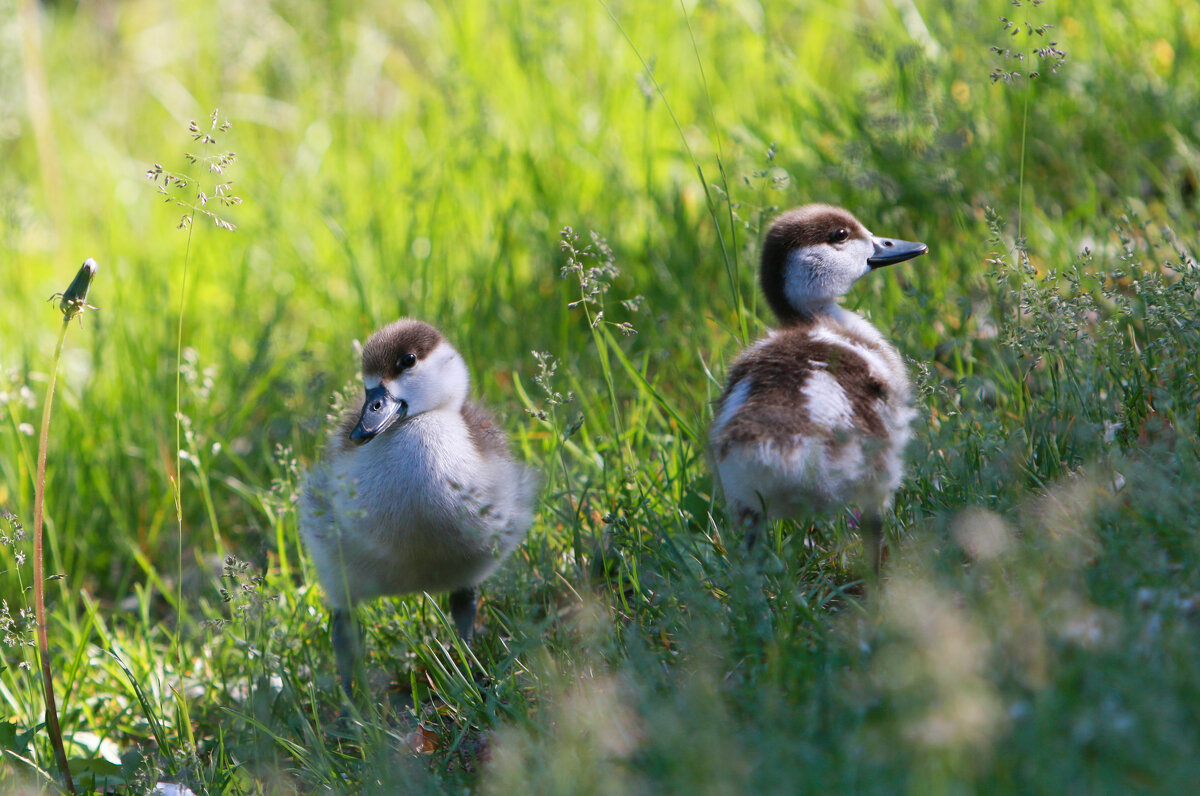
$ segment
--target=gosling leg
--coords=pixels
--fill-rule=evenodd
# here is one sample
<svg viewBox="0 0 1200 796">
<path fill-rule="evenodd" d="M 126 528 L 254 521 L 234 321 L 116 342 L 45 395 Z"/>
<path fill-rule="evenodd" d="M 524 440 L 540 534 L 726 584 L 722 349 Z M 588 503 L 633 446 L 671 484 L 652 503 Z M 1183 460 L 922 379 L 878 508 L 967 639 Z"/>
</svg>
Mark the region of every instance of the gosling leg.
<svg viewBox="0 0 1200 796">
<path fill-rule="evenodd" d="M 882 563 L 883 547 L 883 520 L 882 513 L 878 510 L 871 510 L 863 513 L 860 524 L 865 554 L 874 576 L 878 578 Z"/>
<path fill-rule="evenodd" d="M 765 519 L 763 513 L 757 510 L 749 508 L 743 508 L 738 513 L 738 519 L 744 530 L 747 550 L 752 550 L 757 542 L 758 538 L 765 526 Z"/>
<path fill-rule="evenodd" d="M 469 646 L 472 641 L 477 610 L 477 593 L 475 587 L 467 587 L 452 592 L 449 597 L 449 602 L 451 615 L 457 629 L 464 642 Z"/>
<path fill-rule="evenodd" d="M 331 613 L 331 640 L 336 658 L 338 675 L 343 689 L 348 697 L 353 698 L 355 672 L 360 655 L 361 635 L 350 608 L 334 608 Z"/>
</svg>

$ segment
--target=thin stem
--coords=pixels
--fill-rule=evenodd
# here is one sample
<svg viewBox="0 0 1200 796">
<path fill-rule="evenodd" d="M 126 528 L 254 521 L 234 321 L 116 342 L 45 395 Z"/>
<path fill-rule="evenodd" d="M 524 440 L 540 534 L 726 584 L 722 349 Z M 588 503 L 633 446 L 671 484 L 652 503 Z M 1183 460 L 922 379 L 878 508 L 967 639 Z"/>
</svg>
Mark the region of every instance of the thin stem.
<svg viewBox="0 0 1200 796">
<path fill-rule="evenodd" d="M 626 461 L 625 450 L 626 441 L 624 435 L 616 390 L 607 346 L 600 333 L 596 319 L 592 314 L 586 300 L 586 296 L 581 291 L 581 301 L 589 327 L 600 361 L 608 393 L 614 426 L 614 434 L 618 443 L 617 450 L 623 467 Z M 599 314 L 602 318 L 605 309 L 601 298 Z"/>
<path fill-rule="evenodd" d="M 748 339 L 748 330 L 747 323 L 743 316 L 743 304 L 736 280 L 736 253 L 732 256 L 719 220 L 715 200 L 700 163 L 692 149 L 680 122 L 655 75 L 650 65 L 612 10 L 604 0 L 600 0 L 600 4 L 604 9 L 641 64 L 650 82 L 661 99 L 676 129 L 687 155 L 696 169 L 705 198 L 708 211 L 713 221 L 724 264 L 734 298 L 739 330 L 743 336 L 742 343 Z M 723 166 L 718 156 L 718 163 L 725 185 L 726 195 L 728 198 L 728 184 L 724 174 Z"/>
<path fill-rule="evenodd" d="M 558 420 L 556 407 L 552 405 L 550 409 L 551 424 L 555 435 L 555 450 L 565 486 L 568 493 L 574 492 L 574 488 L 566 457 L 565 437 Z"/>
<path fill-rule="evenodd" d="M 1019 182 L 1017 238 L 1019 243 L 1022 236 L 1023 215 L 1024 179 L 1026 153 L 1026 138 L 1028 122 L 1029 96 L 1030 87 L 1026 87 L 1024 94 L 1022 127 L 1022 131 L 1019 164 Z"/>
<path fill-rule="evenodd" d="M 1023 106 L 1022 129 L 1019 169 L 1018 222 L 1016 243 L 1018 264 L 1021 270 L 1021 291 L 1020 296 L 1024 296 L 1027 289 L 1027 275 L 1026 270 L 1027 258 L 1026 245 L 1023 239 L 1023 214 L 1024 182 L 1026 155 L 1026 143 L 1028 123 L 1029 97 L 1031 86 L 1026 86 L 1023 96 Z M 1024 416 L 1030 398 L 1029 389 L 1028 374 L 1023 372 L 1019 391 L 1022 417 Z M 1019 296 L 1017 308 L 1017 327 L 1019 331 L 1022 327 L 1022 301 Z M 1032 438 L 1028 442 L 1029 453 L 1032 453 Z"/>
<path fill-rule="evenodd" d="M 737 235 L 730 184 L 725 171 L 722 138 L 697 41 L 684 0 L 680 0 L 680 9 L 686 23 L 693 51 L 699 71 L 712 125 L 717 151 L 717 163 L 722 188 L 725 192 L 726 206 L 731 239 L 732 263 L 730 256 L 724 250 L 724 241 L 722 237 L 723 255 L 734 301 L 740 341 L 744 344 L 749 338 L 749 329 L 740 288 Z M 720 234 L 720 223 L 716 216 L 715 209 L 711 208 L 714 222 Z"/>
<path fill-rule="evenodd" d="M 176 435 L 174 475 L 171 479 L 177 518 L 177 575 L 178 605 L 183 606 L 183 549 L 182 484 L 181 457 L 182 435 L 181 405 L 182 375 L 182 346 L 188 270 L 195 218 L 195 204 L 192 204 L 189 216 L 188 231 L 180 290 L 180 297 L 177 322 L 177 336 L 175 386 L 175 425 Z M 182 622 L 177 622 L 175 629 L 175 644 L 179 674 L 178 692 L 182 693 L 184 689 L 183 674 L 185 665 L 182 646 L 179 640 L 182 629 Z"/>
<path fill-rule="evenodd" d="M 39 654 L 45 698 L 45 712 L 46 726 L 54 751 L 58 766 L 69 791 L 74 794 L 76 790 L 70 773 L 58 718 L 53 682 L 46 618 L 44 591 L 43 550 L 43 523 L 46 459 L 49 429 L 57 372 L 70 321 L 69 317 L 64 317 L 53 359 L 41 423 L 35 487 L 33 573 L 34 604 Z"/>
</svg>

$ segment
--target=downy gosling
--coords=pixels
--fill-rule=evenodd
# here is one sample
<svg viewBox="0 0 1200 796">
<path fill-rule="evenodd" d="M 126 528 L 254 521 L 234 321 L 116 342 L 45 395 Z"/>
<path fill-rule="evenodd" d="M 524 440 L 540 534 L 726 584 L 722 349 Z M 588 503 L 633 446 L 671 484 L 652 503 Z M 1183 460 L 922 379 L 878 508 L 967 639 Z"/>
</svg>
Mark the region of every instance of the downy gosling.
<svg viewBox="0 0 1200 796">
<path fill-rule="evenodd" d="M 865 552 L 876 574 L 881 562 L 883 515 L 903 477 L 903 456 L 914 416 L 909 379 L 899 353 L 869 321 L 837 304 L 856 281 L 872 271 L 928 252 L 925 244 L 873 236 L 848 210 L 816 203 L 785 212 L 773 221 L 762 246 L 760 287 L 781 325 L 741 353 L 733 363 L 709 435 L 717 474 L 729 508 L 752 545 L 768 519 L 826 514 L 846 506 L 859 509 Z"/>
<path fill-rule="evenodd" d="M 351 694 L 360 638 L 351 611 L 360 600 L 417 592 L 449 592 L 450 612 L 459 633 L 468 644 L 472 637 L 477 605 L 476 589 L 520 543 L 532 522 L 537 479 L 533 471 L 511 457 L 506 436 L 486 411 L 468 400 L 469 374 L 463 358 L 435 328 L 421 321 L 401 319 L 377 331 L 362 349 L 362 368 L 365 396 L 361 409 L 349 409 L 329 437 L 322 461 L 310 471 L 301 500 L 301 532 L 313 559 L 331 611 L 331 633 L 340 680 L 347 693 Z"/>
</svg>

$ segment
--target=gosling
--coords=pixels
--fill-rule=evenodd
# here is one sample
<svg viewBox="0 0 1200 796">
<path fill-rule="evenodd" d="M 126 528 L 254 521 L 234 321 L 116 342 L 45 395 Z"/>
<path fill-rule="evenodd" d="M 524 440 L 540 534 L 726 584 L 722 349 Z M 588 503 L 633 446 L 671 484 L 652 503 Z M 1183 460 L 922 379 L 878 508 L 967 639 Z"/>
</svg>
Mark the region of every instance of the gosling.
<svg viewBox="0 0 1200 796">
<path fill-rule="evenodd" d="M 873 236 L 850 212 L 832 205 L 811 204 L 788 211 L 774 220 L 763 243 L 760 280 L 765 297 L 781 326 L 742 352 L 732 365 L 709 435 L 718 478 L 730 510 L 752 546 L 768 519 L 826 514 L 845 507 L 858 509 L 865 551 L 874 574 L 878 574 L 882 556 L 883 517 L 903 476 L 903 457 L 913 418 L 910 383 L 901 355 L 869 321 L 837 303 L 856 281 L 874 270 L 922 255 L 929 250 L 925 244 Z"/>
<path fill-rule="evenodd" d="M 537 480 L 534 471 L 512 459 L 505 434 L 487 411 L 468 400 L 469 374 L 463 358 L 435 327 L 417 320 L 400 319 L 375 332 L 362 349 L 362 370 L 365 394 L 361 409 L 349 409 L 329 435 L 323 458 L 308 475 L 301 500 L 300 526 L 331 610 L 331 636 L 342 688 L 351 696 L 360 640 L 352 615 L 354 605 L 365 599 L 418 592 L 449 592 L 450 613 L 460 636 L 470 644 L 477 612 L 477 588 L 521 542 L 532 522 Z"/>
</svg>

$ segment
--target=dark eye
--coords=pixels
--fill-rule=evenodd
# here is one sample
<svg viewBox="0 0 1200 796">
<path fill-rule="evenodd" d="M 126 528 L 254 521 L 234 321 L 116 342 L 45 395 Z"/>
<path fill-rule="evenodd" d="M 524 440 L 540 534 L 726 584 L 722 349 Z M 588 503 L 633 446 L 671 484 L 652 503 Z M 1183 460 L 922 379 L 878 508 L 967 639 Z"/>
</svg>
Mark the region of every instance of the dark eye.
<svg viewBox="0 0 1200 796">
<path fill-rule="evenodd" d="M 839 228 L 831 235 L 830 242 L 835 243 L 841 243 L 846 241 L 849 237 L 849 231 L 845 228 Z"/>
<path fill-rule="evenodd" d="M 415 354 L 410 352 L 401 357 L 397 364 L 400 370 L 405 370 L 414 366 L 416 362 L 417 358 Z"/>
</svg>

